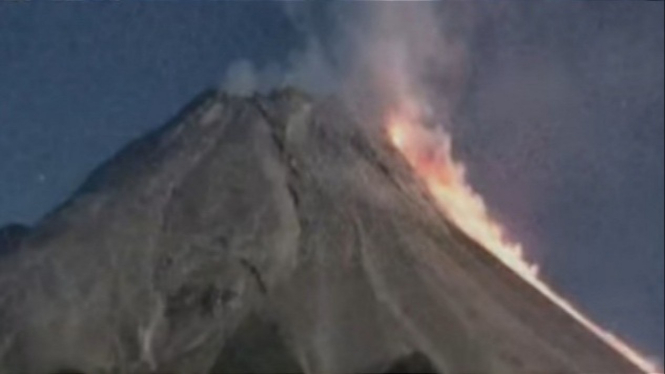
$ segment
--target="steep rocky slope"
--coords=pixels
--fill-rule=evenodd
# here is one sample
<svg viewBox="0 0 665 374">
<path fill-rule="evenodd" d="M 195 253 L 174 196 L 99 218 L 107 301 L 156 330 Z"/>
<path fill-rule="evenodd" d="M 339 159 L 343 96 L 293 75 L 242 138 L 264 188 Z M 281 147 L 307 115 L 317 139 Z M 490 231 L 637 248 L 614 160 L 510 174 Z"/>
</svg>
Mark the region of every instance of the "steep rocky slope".
<svg viewBox="0 0 665 374">
<path fill-rule="evenodd" d="M 0 268 L 0 373 L 54 373 L 68 370 L 89 373 L 175 372 L 183 373 L 282 372 L 307 373 L 424 372 L 453 373 L 636 373 L 635 368 L 446 222 L 398 154 L 388 145 L 379 127 L 361 126 L 334 100 L 316 102 L 290 89 L 262 97 L 238 98 L 211 91 L 200 96 L 171 123 L 132 144 L 96 171 L 71 199 L 46 217 L 20 242 L 20 249 L 1 258 Z"/>
</svg>

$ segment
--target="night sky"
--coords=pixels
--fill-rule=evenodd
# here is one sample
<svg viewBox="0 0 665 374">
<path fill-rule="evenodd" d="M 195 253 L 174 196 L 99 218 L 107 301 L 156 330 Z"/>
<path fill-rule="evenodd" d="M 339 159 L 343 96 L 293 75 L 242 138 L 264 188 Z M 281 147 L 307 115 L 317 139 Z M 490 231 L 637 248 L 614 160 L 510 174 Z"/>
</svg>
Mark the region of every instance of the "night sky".
<svg viewBox="0 0 665 374">
<path fill-rule="evenodd" d="M 468 87 L 460 99 L 453 131 L 457 153 L 468 165 L 471 180 L 515 238 L 526 246 L 529 256 L 540 263 L 545 277 L 603 325 L 663 362 L 663 297 L 665 240 L 663 230 L 664 190 L 663 2 L 552 3 L 538 2 L 536 7 L 520 1 L 482 18 L 469 42 Z M 205 3 L 156 2 L 148 4 L 53 3 L 49 4 L 0 3 L 0 226 L 12 222 L 33 223 L 72 193 L 90 171 L 132 139 L 164 123 L 198 92 L 221 84 L 230 64 L 244 58 L 261 68 L 285 61 L 312 36 L 281 4 L 261 2 Z"/>
</svg>

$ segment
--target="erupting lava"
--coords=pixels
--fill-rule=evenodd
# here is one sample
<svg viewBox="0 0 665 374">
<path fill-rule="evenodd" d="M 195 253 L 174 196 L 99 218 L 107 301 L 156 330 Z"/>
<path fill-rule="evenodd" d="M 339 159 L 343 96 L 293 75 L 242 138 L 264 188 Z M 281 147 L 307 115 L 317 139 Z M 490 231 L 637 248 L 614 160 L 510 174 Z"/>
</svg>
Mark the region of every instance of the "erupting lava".
<svg viewBox="0 0 665 374">
<path fill-rule="evenodd" d="M 473 190 L 466 180 L 465 169 L 463 165 L 453 159 L 451 137 L 442 130 L 428 129 L 422 123 L 420 114 L 415 105 L 406 105 L 388 114 L 387 122 L 387 133 L 392 144 L 403 156 L 417 175 L 424 183 L 447 218 L 516 273 L 587 328 L 646 373 L 658 373 L 659 368 L 621 340 L 592 321 L 538 277 L 537 266 L 528 262 L 523 256 L 521 245 L 505 240 L 502 227 L 490 216 L 482 197 Z"/>
</svg>

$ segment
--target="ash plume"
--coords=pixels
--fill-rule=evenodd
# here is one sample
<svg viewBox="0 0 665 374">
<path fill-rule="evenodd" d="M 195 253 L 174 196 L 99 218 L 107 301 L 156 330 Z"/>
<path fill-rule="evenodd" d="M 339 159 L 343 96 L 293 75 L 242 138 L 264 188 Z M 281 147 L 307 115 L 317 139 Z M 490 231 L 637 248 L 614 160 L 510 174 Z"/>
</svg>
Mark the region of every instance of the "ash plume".
<svg viewBox="0 0 665 374">
<path fill-rule="evenodd" d="M 348 106 L 364 116 L 377 116 L 388 106 L 415 97 L 426 111 L 440 122 L 447 123 L 457 101 L 464 90 L 465 77 L 466 39 L 471 32 L 475 17 L 473 5 L 465 4 L 377 2 L 347 4 L 341 3 L 319 4 L 289 3 L 284 5 L 284 10 L 305 40 L 303 48 L 292 50 L 286 61 L 273 63 L 266 67 L 258 67 L 248 60 L 238 60 L 228 68 L 221 87 L 233 93 L 246 94 L 256 91 L 264 92 L 279 87 L 294 86 L 316 94 L 334 94 L 343 99 Z"/>
</svg>

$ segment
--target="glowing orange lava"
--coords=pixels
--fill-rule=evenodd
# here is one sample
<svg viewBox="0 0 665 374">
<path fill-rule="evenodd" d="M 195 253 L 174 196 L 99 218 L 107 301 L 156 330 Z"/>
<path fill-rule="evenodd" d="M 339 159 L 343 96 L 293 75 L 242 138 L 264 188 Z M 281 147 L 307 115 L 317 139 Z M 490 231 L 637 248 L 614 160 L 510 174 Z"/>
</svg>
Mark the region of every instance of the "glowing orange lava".
<svg viewBox="0 0 665 374">
<path fill-rule="evenodd" d="M 490 216 L 482 197 L 473 190 L 466 180 L 465 169 L 461 163 L 454 160 L 452 156 L 452 146 L 450 136 L 441 130 L 428 129 L 422 123 L 418 112 L 413 104 L 389 113 L 387 120 L 387 132 L 392 145 L 397 148 L 418 176 L 424 183 L 444 214 L 457 226 L 475 240 L 507 266 L 565 311 L 646 373 L 659 373 L 659 368 L 614 335 L 600 327 L 583 314 L 538 277 L 537 266 L 528 262 L 523 256 L 523 251 L 520 245 L 506 240 L 501 225 Z"/>
</svg>

